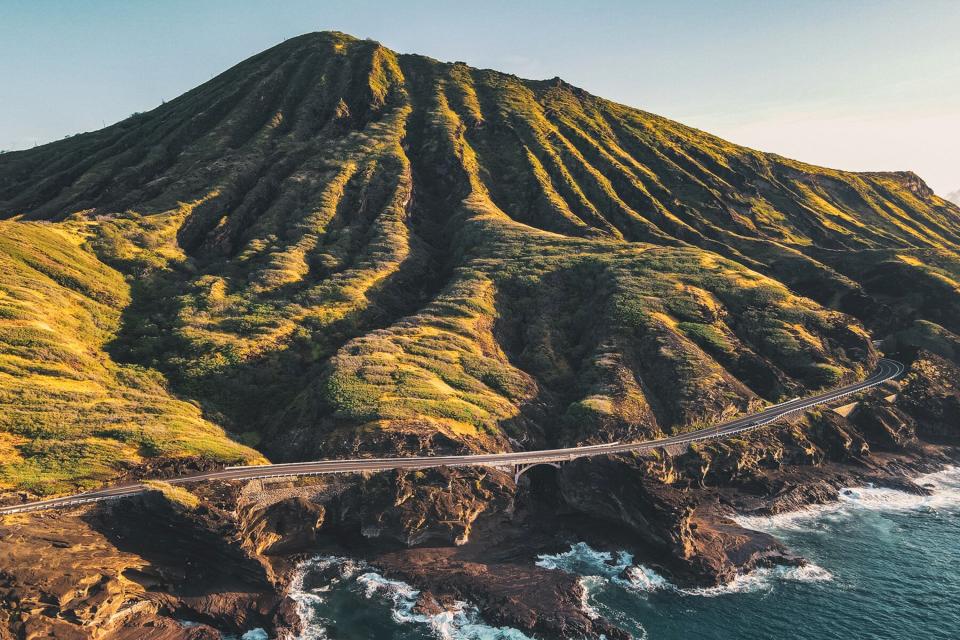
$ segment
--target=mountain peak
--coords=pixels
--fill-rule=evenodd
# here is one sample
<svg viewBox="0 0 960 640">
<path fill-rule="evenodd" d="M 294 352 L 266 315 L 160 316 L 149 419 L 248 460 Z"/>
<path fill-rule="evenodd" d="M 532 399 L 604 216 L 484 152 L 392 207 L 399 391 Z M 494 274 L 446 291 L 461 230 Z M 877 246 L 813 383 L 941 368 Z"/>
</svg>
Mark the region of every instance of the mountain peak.
<svg viewBox="0 0 960 640">
<path fill-rule="evenodd" d="M 455 194 L 480 193 L 509 218 L 544 230 L 568 235 L 710 246 L 719 230 L 782 241 L 844 247 L 884 245 L 895 237 L 912 244 L 921 241 L 874 203 L 889 196 L 888 183 L 925 202 L 932 192 L 913 172 L 856 174 L 819 168 L 740 147 L 672 121 L 596 98 L 558 77 L 538 82 L 413 55 L 399 55 L 375 42 L 332 30 L 300 35 L 254 56 L 164 106 L 99 131 L 0 158 L 0 216 L 62 217 L 79 210 L 153 210 L 205 197 L 211 186 L 265 180 L 282 192 L 285 181 L 316 164 L 342 163 L 360 140 L 380 145 L 390 138 L 411 154 L 421 147 L 447 172 L 444 179 Z M 935 211 L 918 211 L 930 245 L 954 239 L 956 222 Z M 838 233 L 820 203 L 825 198 L 846 215 L 865 222 L 856 232 Z M 832 195 L 839 184 L 857 196 Z M 262 164 L 270 157 L 274 168 Z"/>
</svg>

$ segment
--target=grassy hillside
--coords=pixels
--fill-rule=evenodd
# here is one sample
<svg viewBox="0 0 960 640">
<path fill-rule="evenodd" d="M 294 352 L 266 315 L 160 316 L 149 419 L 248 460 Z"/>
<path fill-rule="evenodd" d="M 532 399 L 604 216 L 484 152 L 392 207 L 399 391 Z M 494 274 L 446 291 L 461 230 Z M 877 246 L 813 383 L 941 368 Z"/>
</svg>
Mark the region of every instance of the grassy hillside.
<svg viewBox="0 0 960 640">
<path fill-rule="evenodd" d="M 179 395 L 196 401 L 209 419 L 276 460 L 360 452 L 506 449 L 657 436 L 699 426 L 752 407 L 865 375 L 877 359 L 870 334 L 902 344 L 958 345 L 960 209 L 938 198 L 910 172 L 859 174 L 815 167 L 735 145 L 660 117 L 603 100 L 558 80 L 538 81 L 402 54 L 335 32 L 297 37 L 250 59 L 177 99 L 105 129 L 0 158 L 0 216 L 54 222 L 41 227 L 18 221 L 6 227 L 71 235 L 74 249 L 121 285 L 104 287 L 118 297 L 103 307 L 118 315 L 96 345 L 109 344 L 104 366 L 171 384 Z M 220 456 L 250 453 L 216 435 Z M 193 413 L 198 431 L 219 433 Z M 187 437 L 178 446 L 203 448 Z"/>
<path fill-rule="evenodd" d="M 123 277 L 84 248 L 83 225 L 0 222 L 0 446 L 0 490 L 14 488 L 49 493 L 98 484 L 126 467 L 157 456 L 199 455 L 225 461 L 258 460 L 259 454 L 228 439 L 221 429 L 202 419 L 198 407 L 172 397 L 159 373 L 134 365 L 122 365 L 113 361 L 103 349 L 117 331 L 121 311 L 129 302 L 129 288 Z"/>
</svg>

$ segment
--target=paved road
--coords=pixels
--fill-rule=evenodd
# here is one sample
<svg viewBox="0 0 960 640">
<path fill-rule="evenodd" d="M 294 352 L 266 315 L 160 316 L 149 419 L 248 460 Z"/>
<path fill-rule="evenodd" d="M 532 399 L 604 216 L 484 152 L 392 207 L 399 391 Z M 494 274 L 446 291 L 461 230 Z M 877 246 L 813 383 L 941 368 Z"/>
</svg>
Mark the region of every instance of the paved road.
<svg viewBox="0 0 960 640">
<path fill-rule="evenodd" d="M 771 423 L 791 414 L 801 412 L 816 406 L 827 404 L 883 383 L 902 374 L 905 368 L 901 363 L 888 359 L 880 359 L 878 369 L 865 380 L 829 392 L 806 398 L 799 398 L 769 407 L 763 411 L 710 427 L 661 439 L 628 443 L 613 443 L 560 449 L 472 455 L 345 459 L 235 467 L 165 480 L 173 485 L 215 480 L 246 480 L 263 478 L 400 469 L 420 469 L 444 466 L 458 467 L 471 466 L 512 467 L 519 470 L 528 465 L 565 462 L 579 458 L 689 444 L 698 441 L 727 437 Z M 139 494 L 147 489 L 143 484 L 130 483 L 79 494 L 0 508 L 0 514 L 59 508 Z"/>
</svg>

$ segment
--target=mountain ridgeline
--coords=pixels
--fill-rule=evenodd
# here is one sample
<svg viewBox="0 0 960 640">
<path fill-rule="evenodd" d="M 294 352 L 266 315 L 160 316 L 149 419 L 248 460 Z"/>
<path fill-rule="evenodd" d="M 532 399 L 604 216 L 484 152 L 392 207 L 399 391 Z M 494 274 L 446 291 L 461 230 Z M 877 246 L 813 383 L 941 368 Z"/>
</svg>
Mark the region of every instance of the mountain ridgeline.
<svg viewBox="0 0 960 640">
<path fill-rule="evenodd" d="M 876 364 L 875 337 L 895 349 L 925 348 L 947 358 L 960 358 L 960 209 L 939 198 L 913 173 L 853 173 L 820 168 L 738 146 L 672 121 L 595 97 L 558 79 L 538 81 L 405 54 L 338 33 L 314 33 L 291 39 L 244 62 L 173 101 L 110 127 L 0 158 L 0 396 L 0 488 L 50 493 L 101 482 L 157 458 L 194 456 L 221 461 L 292 460 L 356 454 L 512 450 L 661 437 L 866 375 Z"/>
</svg>

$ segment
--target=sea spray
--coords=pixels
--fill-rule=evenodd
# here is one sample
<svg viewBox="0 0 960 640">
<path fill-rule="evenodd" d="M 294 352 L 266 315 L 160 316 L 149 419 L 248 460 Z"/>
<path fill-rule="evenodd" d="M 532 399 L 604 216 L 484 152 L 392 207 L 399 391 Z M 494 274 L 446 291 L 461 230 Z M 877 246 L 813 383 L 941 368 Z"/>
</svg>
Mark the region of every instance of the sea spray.
<svg viewBox="0 0 960 640">
<path fill-rule="evenodd" d="M 590 581 L 589 605 L 607 619 L 629 630 L 641 624 L 652 639 L 671 640 L 695 637 L 701 640 L 766 640 L 775 636 L 807 640 L 840 637 L 852 640 L 899 640 L 910 637 L 943 640 L 956 640 L 960 619 L 955 597 L 960 588 L 960 484 L 960 469 L 953 468 L 913 479 L 932 491 L 928 496 L 878 487 L 850 487 L 837 502 L 771 518 L 737 518 L 742 524 L 769 531 L 785 540 L 796 552 L 817 562 L 801 566 L 755 570 L 722 587 L 682 590 L 667 586 L 649 587 L 642 579 L 627 587 L 602 577 Z M 625 578 L 634 575 L 639 566 L 628 569 Z"/>
<path fill-rule="evenodd" d="M 852 487 L 841 489 L 836 501 L 820 505 L 813 505 L 797 510 L 769 516 L 736 516 L 734 521 L 747 528 L 774 533 L 784 533 L 815 528 L 824 529 L 830 520 L 855 517 L 858 512 L 868 510 L 890 512 L 918 510 L 948 510 L 960 506 L 960 467 L 953 466 L 937 472 L 920 475 L 913 479 L 915 483 L 930 490 L 930 496 L 910 493 L 896 489 L 872 486 Z"/>
<path fill-rule="evenodd" d="M 694 588 L 680 588 L 652 569 L 641 564 L 634 565 L 632 555 L 624 550 L 614 553 L 595 550 L 582 541 L 572 545 L 568 551 L 538 556 L 537 565 L 549 569 L 561 570 L 581 576 L 581 583 L 588 595 L 610 584 L 637 593 L 647 593 L 660 590 L 668 590 L 681 595 L 711 597 L 720 595 L 753 591 L 771 588 L 776 580 L 816 582 L 829 580 L 833 577 L 826 569 L 810 563 L 798 567 L 788 566 L 764 567 L 739 575 L 727 584 L 710 587 Z M 588 597 L 584 610 L 588 615 L 597 614 Z"/>
<path fill-rule="evenodd" d="M 262 628 L 259 627 L 248 630 L 238 637 L 228 633 L 221 633 L 221 640 L 270 640 L 269 634 Z M 176 621 L 181 627 L 186 629 L 199 626 L 201 623 L 194 621 L 180 619 Z"/>
<path fill-rule="evenodd" d="M 764 592 L 769 592 L 779 583 L 827 582 L 833 579 L 830 572 L 814 564 L 760 568 L 739 576 L 728 584 L 702 588 L 680 588 L 651 568 L 640 564 L 634 564 L 632 555 L 625 551 L 611 552 L 595 550 L 584 542 L 578 542 L 562 553 L 538 555 L 537 565 L 548 569 L 568 572 L 579 576 L 579 583 L 582 589 L 582 611 L 591 618 L 602 617 L 632 634 L 634 638 L 643 639 L 649 636 L 646 622 L 642 614 L 646 608 L 658 606 L 665 599 L 674 602 L 729 600 L 718 596 Z M 652 604 L 652 597 L 657 599 L 658 605 Z"/>
<path fill-rule="evenodd" d="M 615 560 L 612 553 L 594 550 L 583 541 L 572 545 L 568 551 L 551 555 L 547 554 L 539 555 L 535 565 L 548 569 L 555 570 L 559 569 L 569 573 L 610 577 L 617 576 L 633 564 L 633 556 L 625 551 L 618 551 Z"/>
<path fill-rule="evenodd" d="M 799 567 L 789 566 L 761 567 L 746 573 L 740 574 L 728 583 L 709 587 L 689 588 L 682 589 L 672 588 L 679 593 L 690 596 L 711 597 L 771 590 L 781 581 L 804 582 L 823 582 L 832 580 L 833 576 L 829 571 L 815 564 L 808 563 Z"/>
<path fill-rule="evenodd" d="M 759 568 L 718 587 L 681 589 L 625 552 L 599 551 L 581 542 L 560 553 L 537 557 L 538 566 L 577 574 L 583 591 L 583 611 L 591 617 L 601 616 L 639 637 L 666 639 L 693 637 L 720 640 L 732 637 L 755 640 L 778 636 L 817 640 L 839 634 L 851 639 L 872 638 L 898 639 L 921 627 L 925 638 L 949 638 L 960 623 L 952 596 L 960 588 L 959 561 L 954 540 L 960 537 L 960 468 L 917 477 L 916 483 L 930 487 L 933 495 L 923 496 L 874 486 L 845 489 L 836 503 L 774 518 L 737 518 L 748 527 L 781 531 L 793 548 L 819 562 L 796 567 Z M 379 610 L 391 629 L 380 636 L 402 640 L 426 638 L 523 640 L 526 636 L 513 629 L 496 629 L 482 623 L 471 605 L 460 602 L 433 616 L 415 611 L 416 590 L 402 582 L 388 580 L 367 565 L 344 558 L 320 557 L 303 564 L 300 583 L 292 585 L 291 594 L 300 604 L 306 630 L 297 640 L 325 639 L 327 626 L 336 625 L 338 638 L 360 638 L 364 630 L 329 607 L 332 599 L 348 597 L 348 605 L 369 617 Z M 798 627 L 795 612 L 805 611 L 803 624 Z"/>
<path fill-rule="evenodd" d="M 396 638 L 437 638 L 441 640 L 531 640 L 519 630 L 506 627 L 493 627 L 483 623 L 475 606 L 463 601 L 457 601 L 447 610 L 434 614 L 418 613 L 416 607 L 419 591 L 403 581 L 387 579 L 364 563 L 347 558 L 334 556 L 318 556 L 302 563 L 290 585 L 289 593 L 296 603 L 304 630 L 295 640 L 321 640 L 328 637 L 327 628 L 332 625 L 338 626 L 338 637 L 353 637 L 344 633 L 332 607 L 333 599 L 346 600 L 352 609 L 379 605 L 389 610 L 389 620 L 396 628 L 378 630 Z M 356 637 L 363 637 L 364 631 L 359 629 Z"/>
</svg>

